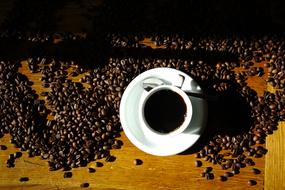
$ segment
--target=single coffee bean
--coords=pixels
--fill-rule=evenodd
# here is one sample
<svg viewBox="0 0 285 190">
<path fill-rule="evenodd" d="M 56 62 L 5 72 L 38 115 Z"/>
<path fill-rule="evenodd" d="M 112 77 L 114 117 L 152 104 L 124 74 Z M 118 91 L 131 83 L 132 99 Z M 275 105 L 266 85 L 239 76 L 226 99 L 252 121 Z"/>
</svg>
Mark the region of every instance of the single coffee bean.
<svg viewBox="0 0 285 190">
<path fill-rule="evenodd" d="M 0 145 L 0 150 L 7 150 L 7 146 L 5 145 Z"/>
<path fill-rule="evenodd" d="M 116 159 L 116 157 L 110 155 L 106 157 L 105 161 L 110 162 L 114 162 Z"/>
<path fill-rule="evenodd" d="M 72 176 L 72 172 L 64 172 L 64 178 L 71 178 Z"/>
<path fill-rule="evenodd" d="M 223 176 L 227 178 L 230 177 L 232 177 L 234 175 L 230 172 L 226 172 Z"/>
<path fill-rule="evenodd" d="M 227 168 L 225 164 L 221 164 L 221 168 L 222 170 L 226 170 Z"/>
<path fill-rule="evenodd" d="M 223 176 L 221 176 L 219 177 L 220 181 L 226 181 L 227 179 L 227 177 Z"/>
<path fill-rule="evenodd" d="M 214 169 L 211 167 L 206 167 L 204 170 L 205 173 L 208 173 L 212 171 Z"/>
<path fill-rule="evenodd" d="M 196 153 L 195 156 L 195 158 L 200 158 L 200 153 Z"/>
<path fill-rule="evenodd" d="M 15 159 L 14 154 L 10 154 L 8 157 L 9 160 L 14 160 Z"/>
<path fill-rule="evenodd" d="M 101 162 L 95 162 L 95 166 L 98 167 L 103 167 L 103 163 Z"/>
<path fill-rule="evenodd" d="M 142 165 L 143 163 L 143 161 L 139 159 L 134 159 L 133 162 L 134 165 Z"/>
<path fill-rule="evenodd" d="M 50 87 L 49 83 L 44 83 L 41 85 L 45 88 L 46 88 Z"/>
<path fill-rule="evenodd" d="M 195 163 L 196 168 L 197 167 L 201 167 L 202 166 L 202 162 L 200 160 L 196 160 Z"/>
<path fill-rule="evenodd" d="M 258 183 L 254 180 L 249 180 L 248 183 L 248 185 L 252 186 L 257 184 Z"/>
<path fill-rule="evenodd" d="M 259 154 L 257 153 L 253 155 L 255 158 L 261 158 L 262 156 L 262 154 Z"/>
<path fill-rule="evenodd" d="M 211 158 L 212 157 L 207 155 L 203 158 L 205 161 L 209 161 Z"/>
<path fill-rule="evenodd" d="M 25 182 L 29 181 L 29 178 L 27 177 L 22 177 L 18 180 L 21 182 Z"/>
<path fill-rule="evenodd" d="M 14 153 L 14 158 L 20 158 L 22 156 L 22 152 L 18 152 Z"/>
<path fill-rule="evenodd" d="M 235 175 L 240 173 L 240 170 L 239 169 L 235 169 L 230 172 Z"/>
<path fill-rule="evenodd" d="M 79 75 L 78 73 L 74 71 L 75 72 L 71 72 L 70 76 L 75 77 Z"/>
<path fill-rule="evenodd" d="M 205 178 L 208 180 L 213 180 L 214 178 L 214 174 L 212 173 L 205 173 Z"/>
<path fill-rule="evenodd" d="M 86 188 L 90 186 L 89 183 L 85 183 L 87 182 L 83 183 L 79 186 L 82 188 Z"/>
<path fill-rule="evenodd" d="M 251 172 L 252 170 L 252 173 L 256 174 L 260 174 L 262 172 L 260 170 L 256 168 L 252 168 Z"/>
<path fill-rule="evenodd" d="M 88 172 L 91 173 L 95 173 L 96 171 L 96 169 L 92 168 L 88 168 Z"/>
</svg>

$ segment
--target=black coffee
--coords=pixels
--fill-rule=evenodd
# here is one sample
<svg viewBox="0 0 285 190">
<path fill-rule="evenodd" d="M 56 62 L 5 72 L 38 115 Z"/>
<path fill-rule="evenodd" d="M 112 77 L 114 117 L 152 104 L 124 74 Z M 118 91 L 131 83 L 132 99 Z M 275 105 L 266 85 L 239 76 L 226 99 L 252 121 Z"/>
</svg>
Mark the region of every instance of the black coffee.
<svg viewBox="0 0 285 190">
<path fill-rule="evenodd" d="M 179 127 L 184 121 L 186 113 L 186 105 L 183 99 L 180 95 L 175 92 L 171 90 L 161 90 L 156 92 L 146 101 L 144 111 L 145 119 L 148 124 L 152 129 L 161 133 L 168 133 L 173 131 Z"/>
</svg>

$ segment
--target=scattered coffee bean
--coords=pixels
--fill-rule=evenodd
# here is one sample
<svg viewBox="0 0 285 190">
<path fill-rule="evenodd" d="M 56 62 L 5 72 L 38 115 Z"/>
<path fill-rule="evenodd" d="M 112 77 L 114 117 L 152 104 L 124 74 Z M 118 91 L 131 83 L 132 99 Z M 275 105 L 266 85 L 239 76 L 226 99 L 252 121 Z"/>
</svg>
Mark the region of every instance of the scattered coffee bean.
<svg viewBox="0 0 285 190">
<path fill-rule="evenodd" d="M 44 83 L 41 85 L 45 88 L 46 88 L 50 87 L 49 83 Z"/>
<path fill-rule="evenodd" d="M 89 183 L 85 183 L 87 182 L 83 183 L 79 186 L 82 188 L 86 188 L 90 186 Z"/>
<path fill-rule="evenodd" d="M 205 173 L 208 173 L 212 171 L 214 169 L 211 167 L 206 167 L 204 170 Z"/>
<path fill-rule="evenodd" d="M 249 180 L 248 183 L 248 185 L 252 186 L 257 184 L 258 183 L 254 180 Z"/>
<path fill-rule="evenodd" d="M 96 171 L 96 169 L 92 168 L 88 168 L 88 172 L 91 173 L 95 173 Z"/>
<path fill-rule="evenodd" d="M 0 150 L 7 150 L 7 146 L 3 145 L 0 145 Z"/>
<path fill-rule="evenodd" d="M 27 177 L 22 177 L 18 180 L 21 182 L 25 182 L 29 181 L 29 178 Z"/>
<path fill-rule="evenodd" d="M 200 160 L 196 160 L 195 163 L 196 168 L 197 167 L 201 167 L 202 166 L 202 162 Z"/>
<path fill-rule="evenodd" d="M 250 171 L 252 171 L 252 173 L 256 174 L 260 174 L 261 172 L 259 169 L 255 168 L 254 168 Z"/>
<path fill-rule="evenodd" d="M 143 163 L 143 161 L 139 159 L 134 159 L 133 162 L 134 165 L 142 165 Z"/>
<path fill-rule="evenodd" d="M 15 160 L 15 158 L 14 154 L 10 154 L 8 157 L 9 160 Z"/>
<path fill-rule="evenodd" d="M 110 155 L 106 157 L 105 161 L 110 162 L 114 162 L 116 159 L 116 157 Z"/>
<path fill-rule="evenodd" d="M 14 159 L 8 159 L 6 162 L 6 164 L 7 168 L 11 168 L 15 167 L 15 163 L 14 165 L 15 161 Z"/>
<path fill-rule="evenodd" d="M 230 177 L 232 177 L 234 175 L 230 172 L 226 172 L 223 176 L 227 178 Z"/>
<path fill-rule="evenodd" d="M 71 178 L 72 176 L 72 172 L 64 172 L 64 178 Z"/>
<path fill-rule="evenodd" d="M 101 162 L 95 162 L 95 166 L 98 167 L 103 167 L 103 163 Z"/>
<path fill-rule="evenodd" d="M 237 170 L 233 170 L 230 172 L 234 175 L 241 173 L 240 172 L 240 171 L 236 169 Z"/>
<path fill-rule="evenodd" d="M 22 152 L 17 152 L 13 154 L 14 156 L 14 158 L 18 158 L 22 157 Z"/>
<path fill-rule="evenodd" d="M 212 173 L 205 173 L 205 178 L 208 180 L 213 180 L 214 178 L 214 174 Z"/>
<path fill-rule="evenodd" d="M 219 177 L 220 181 L 227 181 L 227 177 L 223 176 L 221 176 Z"/>
<path fill-rule="evenodd" d="M 195 158 L 200 158 L 200 154 L 198 153 L 196 153 L 195 156 Z"/>
</svg>

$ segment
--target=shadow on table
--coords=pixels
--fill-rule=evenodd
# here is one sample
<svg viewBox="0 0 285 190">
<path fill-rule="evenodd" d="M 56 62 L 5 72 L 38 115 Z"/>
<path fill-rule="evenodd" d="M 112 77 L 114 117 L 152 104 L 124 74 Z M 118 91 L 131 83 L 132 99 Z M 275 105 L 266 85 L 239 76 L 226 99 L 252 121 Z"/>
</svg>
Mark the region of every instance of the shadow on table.
<svg viewBox="0 0 285 190">
<path fill-rule="evenodd" d="M 223 136 L 227 135 L 231 137 L 231 136 L 242 135 L 250 130 L 250 126 L 253 124 L 250 117 L 251 113 L 251 109 L 249 105 L 246 101 L 245 98 L 240 95 L 239 90 L 239 86 L 236 84 L 232 84 L 233 87 L 228 91 L 221 94 L 214 94 L 219 97 L 217 101 L 208 101 L 208 117 L 207 124 L 205 128 L 203 133 L 198 141 L 191 147 L 187 150 L 180 154 L 185 155 L 195 153 L 199 151 L 212 140 L 214 136 L 219 135 Z M 214 92 L 209 92 L 212 94 Z"/>
</svg>

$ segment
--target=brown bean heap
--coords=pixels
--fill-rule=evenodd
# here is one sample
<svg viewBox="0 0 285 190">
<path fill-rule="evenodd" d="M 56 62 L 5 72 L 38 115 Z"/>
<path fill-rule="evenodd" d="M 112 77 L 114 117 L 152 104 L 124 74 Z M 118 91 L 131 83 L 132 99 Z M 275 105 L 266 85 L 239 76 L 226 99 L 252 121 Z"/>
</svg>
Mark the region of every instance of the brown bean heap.
<svg viewBox="0 0 285 190">
<path fill-rule="evenodd" d="M 237 98 L 245 103 L 245 109 L 249 109 L 247 126 L 239 126 L 242 131 L 232 131 L 231 126 L 227 126 L 226 134 L 223 130 L 217 130 L 210 134 L 205 134 L 206 140 L 195 156 L 198 159 L 220 165 L 222 169 L 227 171 L 220 179 L 224 182 L 228 176 L 239 174 L 241 168 L 254 165 L 254 160 L 264 155 L 267 151 L 263 146 L 267 136 L 277 129 L 278 122 L 285 119 L 284 68 L 284 51 L 283 38 L 277 37 L 221 39 L 217 37 L 199 38 L 184 38 L 178 35 L 168 36 L 161 36 L 146 36 L 152 38 L 155 44 L 164 45 L 171 57 L 158 50 L 154 52 L 160 56 L 138 57 L 128 55 L 124 57 L 112 55 L 104 66 L 94 69 L 83 69 L 74 62 L 44 57 L 34 57 L 28 59 L 29 68 L 32 73 L 42 72 L 43 88 L 50 88 L 50 91 L 44 91 L 41 95 L 45 96 L 45 101 L 39 99 L 35 92 L 31 87 L 31 82 L 22 74 L 18 72 L 19 62 L 14 60 L 1 60 L 0 67 L 0 103 L 1 108 L 0 123 L 0 136 L 10 132 L 12 137 L 11 142 L 21 149 L 28 151 L 30 156 L 38 156 L 49 161 L 50 170 L 56 170 L 62 168 L 85 166 L 88 162 L 103 158 L 108 161 L 115 160 L 110 154 L 110 149 L 122 147 L 122 141 L 115 139 L 120 136 L 121 128 L 119 118 L 119 110 L 120 100 L 125 89 L 131 80 L 141 73 L 152 68 L 161 67 L 169 67 L 178 69 L 187 73 L 197 81 L 206 93 L 215 95 L 233 102 Z M 261 64 L 268 68 L 269 74 L 267 81 L 274 87 L 278 89 L 275 94 L 267 91 L 260 97 L 247 83 L 247 79 L 253 76 L 262 77 L 265 72 Z M 115 48 L 126 47 L 145 47 L 138 45 L 139 36 L 130 40 L 121 36 L 111 35 L 110 42 Z M 206 171 L 200 174 L 208 179 L 213 179 L 214 171 Z M 86 74 L 78 82 L 74 82 L 70 79 L 84 73 Z M 68 74 L 67 69 L 76 66 L 76 70 Z M 244 119 L 242 114 L 241 118 L 232 118 L 232 122 Z M 220 116 L 221 120 L 227 120 L 227 116 Z M 48 119 L 49 113 L 54 118 Z M 237 108 L 231 107 L 232 111 Z M 209 102 L 209 106 L 213 103 Z"/>
</svg>

